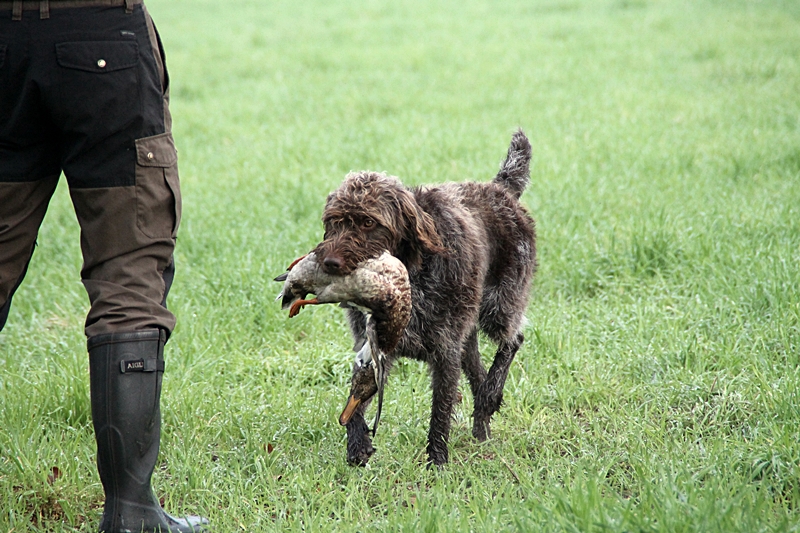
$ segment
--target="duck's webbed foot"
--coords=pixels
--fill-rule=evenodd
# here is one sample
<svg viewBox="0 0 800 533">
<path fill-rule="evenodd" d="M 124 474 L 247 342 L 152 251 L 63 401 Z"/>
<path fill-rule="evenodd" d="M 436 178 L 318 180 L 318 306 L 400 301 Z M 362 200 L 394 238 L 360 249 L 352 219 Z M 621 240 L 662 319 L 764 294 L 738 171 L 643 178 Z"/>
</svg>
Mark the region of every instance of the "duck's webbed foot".
<svg viewBox="0 0 800 533">
<path fill-rule="evenodd" d="M 308 300 L 303 299 L 295 301 L 291 305 L 289 313 L 289 317 L 291 318 L 297 315 L 304 306 L 309 305 L 316 305 L 321 304 L 316 297 L 312 299 Z"/>
</svg>

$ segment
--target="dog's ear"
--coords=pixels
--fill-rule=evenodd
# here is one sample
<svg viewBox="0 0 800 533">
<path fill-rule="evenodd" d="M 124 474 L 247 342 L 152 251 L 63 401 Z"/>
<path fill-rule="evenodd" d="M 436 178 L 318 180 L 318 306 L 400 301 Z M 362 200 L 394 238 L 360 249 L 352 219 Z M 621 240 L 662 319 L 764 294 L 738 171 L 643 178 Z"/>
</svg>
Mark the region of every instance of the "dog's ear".
<svg viewBox="0 0 800 533">
<path fill-rule="evenodd" d="M 445 251 L 440 237 L 435 227 L 432 217 L 421 209 L 411 192 L 404 190 L 397 198 L 400 209 L 402 230 L 396 256 L 409 267 L 418 267 L 421 263 L 423 253 L 441 253 Z"/>
</svg>

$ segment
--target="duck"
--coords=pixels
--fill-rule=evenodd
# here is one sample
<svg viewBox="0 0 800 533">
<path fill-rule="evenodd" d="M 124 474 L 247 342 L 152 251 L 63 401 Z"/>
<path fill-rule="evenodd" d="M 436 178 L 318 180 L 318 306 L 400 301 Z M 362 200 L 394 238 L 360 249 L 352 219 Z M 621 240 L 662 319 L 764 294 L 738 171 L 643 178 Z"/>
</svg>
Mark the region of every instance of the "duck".
<svg viewBox="0 0 800 533">
<path fill-rule="evenodd" d="M 377 257 L 363 261 L 348 275 L 325 274 L 313 251 L 292 262 L 287 271 L 274 279 L 285 283 L 277 297 L 283 310 L 289 309 L 289 317 L 295 317 L 305 306 L 332 303 L 337 303 L 342 307 L 358 310 L 365 315 L 365 337 L 356 347 L 355 370 L 347 403 L 339 418 L 340 425 L 346 425 L 359 405 L 378 394 L 378 404 L 372 431 L 374 437 L 381 416 L 387 359 L 397 345 L 411 317 L 411 290 L 407 270 L 401 261 L 386 251 Z M 308 299 L 309 293 L 316 296 Z"/>
</svg>

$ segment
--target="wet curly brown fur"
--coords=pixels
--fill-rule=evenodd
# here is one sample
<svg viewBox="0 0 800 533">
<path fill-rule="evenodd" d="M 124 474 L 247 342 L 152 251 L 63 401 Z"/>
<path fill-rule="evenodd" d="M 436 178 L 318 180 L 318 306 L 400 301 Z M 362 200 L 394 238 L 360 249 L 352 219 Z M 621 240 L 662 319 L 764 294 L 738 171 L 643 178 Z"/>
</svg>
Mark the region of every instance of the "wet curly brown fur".
<svg viewBox="0 0 800 533">
<path fill-rule="evenodd" d="M 387 250 L 402 261 L 408 270 L 412 294 L 412 318 L 395 350 L 388 357 L 388 368 L 396 357 L 408 357 L 427 362 L 431 371 L 433 396 L 427 450 L 430 462 L 440 466 L 448 461 L 447 443 L 461 370 L 466 374 L 474 398 L 473 435 L 481 441 L 489 437 L 491 416 L 499 409 L 508 369 L 523 340 L 522 329 L 532 281 L 536 269 L 535 222 L 518 200 L 529 181 L 530 143 L 521 130 L 514 135 L 505 160 L 495 178 L 489 183 L 453 183 L 408 189 L 395 177 L 368 171 L 349 174 L 339 188 L 328 196 L 322 219 L 325 227 L 324 240 L 314 249 L 328 274 L 348 274 L 361 262 Z M 347 425 L 349 462 L 364 465 L 374 451 L 363 415 L 368 402 L 363 402 Z M 488 373 L 481 362 L 477 338 L 479 329 L 499 346 Z M 352 309 L 347 316 L 357 345 L 364 343 L 365 315 Z"/>
</svg>

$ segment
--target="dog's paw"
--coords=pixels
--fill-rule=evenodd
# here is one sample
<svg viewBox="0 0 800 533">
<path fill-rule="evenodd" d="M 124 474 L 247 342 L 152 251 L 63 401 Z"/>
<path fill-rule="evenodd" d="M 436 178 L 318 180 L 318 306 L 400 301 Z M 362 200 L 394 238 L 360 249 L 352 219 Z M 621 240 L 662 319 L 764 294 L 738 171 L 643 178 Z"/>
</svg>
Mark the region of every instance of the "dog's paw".
<svg viewBox="0 0 800 533">
<path fill-rule="evenodd" d="M 444 440 L 435 440 L 427 445 L 428 464 L 429 468 L 434 467 L 440 470 L 449 460 L 449 452 L 447 444 Z"/>
<path fill-rule="evenodd" d="M 371 456 L 376 451 L 369 439 L 365 439 L 364 441 L 356 443 L 348 443 L 347 458 L 348 463 L 352 466 L 366 466 Z"/>
<path fill-rule="evenodd" d="M 366 466 L 375 449 L 372 444 L 369 434 L 369 429 L 361 414 L 357 413 L 347 424 L 347 460 L 350 465 L 357 466 Z"/>
<path fill-rule="evenodd" d="M 474 420 L 472 433 L 474 438 L 480 442 L 484 442 L 489 438 L 491 438 L 490 417 L 483 418 L 475 417 Z"/>
</svg>

